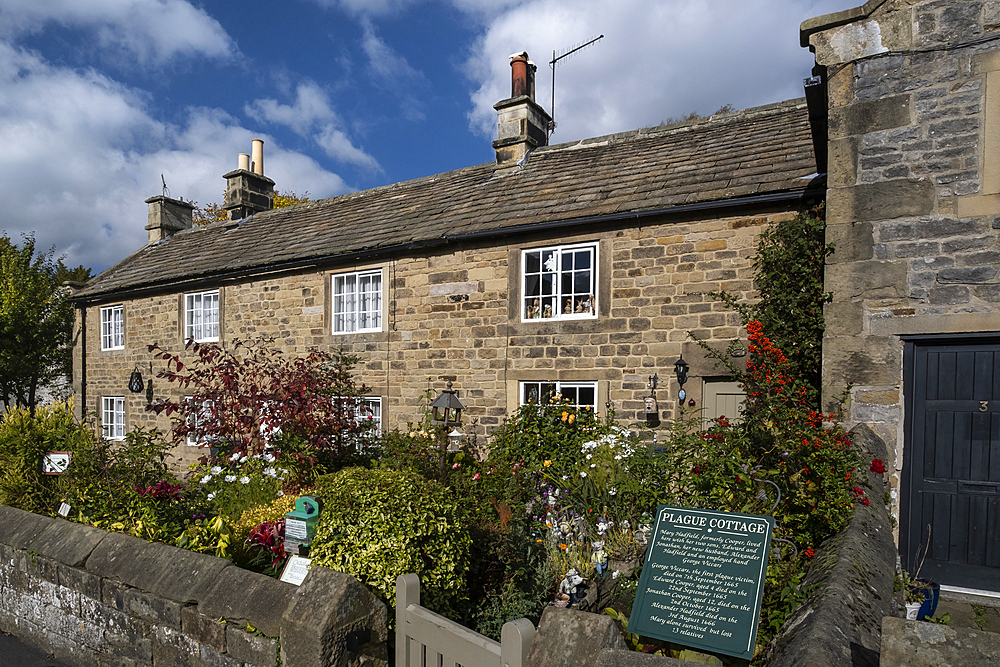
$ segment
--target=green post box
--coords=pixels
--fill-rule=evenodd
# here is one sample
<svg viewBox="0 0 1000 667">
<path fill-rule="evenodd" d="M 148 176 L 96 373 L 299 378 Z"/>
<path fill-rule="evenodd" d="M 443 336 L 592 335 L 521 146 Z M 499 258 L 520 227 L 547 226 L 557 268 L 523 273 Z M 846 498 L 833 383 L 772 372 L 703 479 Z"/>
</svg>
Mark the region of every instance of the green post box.
<svg viewBox="0 0 1000 667">
<path fill-rule="evenodd" d="M 322 502 L 320 498 L 310 495 L 304 495 L 296 499 L 295 508 L 285 515 L 285 553 L 291 555 L 306 555 L 302 551 L 303 546 L 306 550 L 311 545 L 316 533 L 316 527 L 322 506 Z"/>
</svg>

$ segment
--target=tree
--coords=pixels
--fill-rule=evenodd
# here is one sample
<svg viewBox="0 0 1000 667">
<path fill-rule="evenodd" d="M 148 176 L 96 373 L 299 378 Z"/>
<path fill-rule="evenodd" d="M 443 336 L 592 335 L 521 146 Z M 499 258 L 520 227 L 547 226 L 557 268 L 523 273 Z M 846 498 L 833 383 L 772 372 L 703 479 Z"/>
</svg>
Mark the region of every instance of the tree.
<svg viewBox="0 0 1000 667">
<path fill-rule="evenodd" d="M 227 212 L 221 204 L 213 202 L 202 207 L 193 201 L 194 206 L 193 215 L 193 223 L 197 226 L 204 226 L 228 219 Z M 285 191 L 280 193 L 275 192 L 273 202 L 273 208 L 278 209 L 310 201 L 308 191 L 300 195 L 290 191 Z"/>
<path fill-rule="evenodd" d="M 33 412 L 38 400 L 38 390 L 70 377 L 72 366 L 72 336 L 74 313 L 67 288 L 62 285 L 67 281 L 86 281 L 90 276 L 90 270 L 81 266 L 71 269 L 63 264 L 62 258 L 54 259 L 54 249 L 37 253 L 34 236 L 26 236 L 20 248 L 5 235 L 0 237 L 0 396 L 7 405 L 26 407 Z"/>
<path fill-rule="evenodd" d="M 362 397 L 368 388 L 354 383 L 351 370 L 358 358 L 343 352 L 329 353 L 312 348 L 304 357 L 290 358 L 273 345 L 273 339 L 261 337 L 254 339 L 237 339 L 224 348 L 220 344 L 189 341 L 185 347 L 191 359 L 187 364 L 180 357 L 153 344 L 147 348 L 166 365 L 156 376 L 178 385 L 190 398 L 178 400 L 158 400 L 146 408 L 159 414 L 178 415 L 171 430 L 174 441 L 197 440 L 249 456 L 261 454 L 277 435 L 300 439 L 312 453 L 336 457 L 353 454 L 372 432 L 375 423 L 358 416 L 363 412 Z"/>
</svg>

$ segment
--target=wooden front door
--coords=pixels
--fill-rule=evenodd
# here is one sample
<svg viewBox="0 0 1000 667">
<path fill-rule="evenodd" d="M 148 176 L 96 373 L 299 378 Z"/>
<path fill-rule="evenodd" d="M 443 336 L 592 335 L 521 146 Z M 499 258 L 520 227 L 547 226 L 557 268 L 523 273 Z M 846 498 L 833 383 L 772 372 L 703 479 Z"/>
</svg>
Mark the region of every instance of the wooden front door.
<svg viewBox="0 0 1000 667">
<path fill-rule="evenodd" d="M 920 566 L 920 576 L 947 585 L 1000 592 L 1000 339 L 971 338 L 951 341 L 929 338 L 908 341 L 905 356 L 906 434 L 901 511 L 900 544 L 905 569 L 913 574 Z"/>
</svg>

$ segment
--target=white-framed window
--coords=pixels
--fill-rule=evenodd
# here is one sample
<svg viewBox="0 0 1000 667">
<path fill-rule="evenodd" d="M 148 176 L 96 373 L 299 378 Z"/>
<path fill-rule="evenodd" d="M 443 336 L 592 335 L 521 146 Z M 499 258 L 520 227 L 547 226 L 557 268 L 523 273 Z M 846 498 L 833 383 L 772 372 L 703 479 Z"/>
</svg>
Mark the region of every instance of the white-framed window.
<svg viewBox="0 0 1000 667">
<path fill-rule="evenodd" d="M 212 403 L 209 399 L 198 401 L 192 396 L 185 396 L 185 402 L 187 403 L 186 422 L 192 430 L 189 430 L 186 437 L 186 445 L 197 447 L 208 444 L 208 441 L 200 429 L 203 422 L 207 419 Z"/>
<path fill-rule="evenodd" d="M 545 319 L 580 319 L 597 317 L 597 243 L 590 244 L 559 246 L 522 251 L 522 293 L 521 315 L 522 321 Z"/>
<path fill-rule="evenodd" d="M 358 397 L 355 409 L 355 417 L 360 422 L 366 420 L 370 421 L 373 425 L 371 432 L 372 436 L 381 436 L 382 414 L 382 408 L 381 397 L 376 397 L 366 396 L 364 397 Z"/>
<path fill-rule="evenodd" d="M 102 307 L 100 311 L 101 319 L 101 350 L 116 350 L 124 348 L 124 328 L 123 305 L 118 305 Z"/>
<path fill-rule="evenodd" d="M 197 342 L 219 341 L 219 290 L 213 290 L 197 293 L 190 293 L 185 295 L 185 340 L 193 339 Z"/>
<path fill-rule="evenodd" d="M 126 431 L 124 401 L 124 397 L 102 397 L 102 431 L 105 438 L 112 440 L 124 440 Z"/>
<path fill-rule="evenodd" d="M 382 270 L 373 270 L 332 275 L 332 333 L 342 333 L 380 331 L 382 320 Z"/>
<path fill-rule="evenodd" d="M 557 395 L 562 399 L 577 407 L 589 407 L 597 412 L 597 382 L 545 382 L 523 381 L 520 385 L 520 404 L 526 404 L 530 402 L 538 404 L 546 403 L 553 397 Z"/>
</svg>

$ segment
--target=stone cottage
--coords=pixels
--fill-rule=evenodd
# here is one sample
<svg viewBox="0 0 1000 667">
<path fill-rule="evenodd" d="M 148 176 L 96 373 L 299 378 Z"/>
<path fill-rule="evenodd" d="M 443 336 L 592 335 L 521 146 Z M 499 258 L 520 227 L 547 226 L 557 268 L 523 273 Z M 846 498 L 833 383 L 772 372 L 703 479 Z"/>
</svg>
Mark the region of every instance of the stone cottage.
<svg viewBox="0 0 1000 667">
<path fill-rule="evenodd" d="M 121 437 L 135 425 L 169 427 L 169 421 L 146 411 L 146 393 L 131 393 L 126 385 L 135 366 L 149 378 L 149 343 L 180 351 L 188 339 L 221 342 L 267 334 L 289 353 L 342 349 L 362 356 L 357 378 L 373 388 L 368 405 L 383 429 L 401 428 L 418 419 L 421 396 L 453 382 L 467 408 L 463 432 L 483 438 L 523 401 L 556 393 L 603 413 L 611 405 L 625 422 L 645 421 L 650 376 L 658 376 L 654 417 L 671 420 L 679 410 L 674 365 L 682 355 L 691 365 L 684 403 L 709 415 L 734 414 L 739 392 L 694 343 L 690 334 L 722 345 L 740 335 L 739 319 L 707 294 L 722 289 L 744 299 L 754 297 L 750 262 L 757 234 L 767 225 L 817 205 L 825 192 L 814 155 L 807 103 L 801 99 L 699 120 L 557 145 L 545 146 L 548 115 L 534 100 L 533 67 L 524 54 L 512 58 L 512 97 L 498 103 L 496 162 L 271 211 L 273 182 L 264 175 L 261 144 L 226 176 L 228 221 L 192 229 L 190 204 L 162 196 L 149 198 L 148 243 L 74 293 L 80 334 L 75 354 L 75 388 L 79 409 L 93 415 L 109 437 Z M 154 378 L 153 397 L 180 396 L 174 387 Z M 182 445 L 176 451 L 179 465 L 196 459 L 200 450 Z"/>
<path fill-rule="evenodd" d="M 905 568 L 914 571 L 926 551 L 921 574 L 951 587 L 1000 591 L 1000 210 L 1000 2 L 975 0 L 870 0 L 863 6 L 803 22 L 800 39 L 816 54 L 816 76 L 809 81 L 810 99 L 826 97 L 828 120 L 827 240 L 837 245 L 826 270 L 826 286 L 835 300 L 827 306 L 823 369 L 824 399 L 828 406 L 849 386 L 848 423 L 868 423 L 890 446 L 894 502 L 899 515 L 899 545 Z"/>
</svg>

